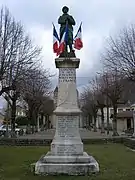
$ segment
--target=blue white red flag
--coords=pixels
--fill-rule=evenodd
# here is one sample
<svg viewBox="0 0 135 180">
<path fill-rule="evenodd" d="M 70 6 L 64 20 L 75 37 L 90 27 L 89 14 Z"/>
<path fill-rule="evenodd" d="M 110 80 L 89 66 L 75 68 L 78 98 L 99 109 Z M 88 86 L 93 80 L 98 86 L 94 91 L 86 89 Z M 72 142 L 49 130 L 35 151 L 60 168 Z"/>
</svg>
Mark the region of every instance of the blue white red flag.
<svg viewBox="0 0 135 180">
<path fill-rule="evenodd" d="M 60 41 L 59 50 L 58 51 L 58 55 L 64 52 L 66 44 L 67 44 L 68 38 L 68 25 L 66 25 L 66 27 L 62 37 Z"/>
<path fill-rule="evenodd" d="M 53 23 L 53 51 L 54 53 L 58 53 L 59 45 L 59 38 L 55 27 Z"/>
<path fill-rule="evenodd" d="M 79 50 L 83 47 L 82 36 L 82 27 L 81 29 L 82 24 L 83 23 L 81 23 L 76 35 L 74 38 L 74 48 Z"/>
</svg>

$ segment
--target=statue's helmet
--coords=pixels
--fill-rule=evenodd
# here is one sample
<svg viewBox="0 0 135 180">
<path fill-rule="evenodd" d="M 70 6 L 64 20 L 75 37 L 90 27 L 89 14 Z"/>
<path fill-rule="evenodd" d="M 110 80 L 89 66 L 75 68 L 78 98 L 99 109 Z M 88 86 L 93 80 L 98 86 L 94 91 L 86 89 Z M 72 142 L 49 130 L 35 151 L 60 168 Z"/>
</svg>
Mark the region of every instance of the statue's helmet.
<svg viewBox="0 0 135 180">
<path fill-rule="evenodd" d="M 63 13 L 67 13 L 69 10 L 70 9 L 66 6 L 65 5 L 62 9 Z"/>
</svg>

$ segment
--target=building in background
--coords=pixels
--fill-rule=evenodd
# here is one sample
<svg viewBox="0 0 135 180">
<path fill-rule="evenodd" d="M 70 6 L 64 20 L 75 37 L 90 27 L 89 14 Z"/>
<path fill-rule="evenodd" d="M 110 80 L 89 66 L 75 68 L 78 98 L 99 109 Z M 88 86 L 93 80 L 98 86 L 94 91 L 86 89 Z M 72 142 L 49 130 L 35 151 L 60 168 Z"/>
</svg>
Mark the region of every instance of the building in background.
<svg viewBox="0 0 135 180">
<path fill-rule="evenodd" d="M 120 132 L 122 132 L 129 129 L 133 128 L 133 110 L 135 110 L 135 104 L 131 105 L 130 104 L 126 104 L 124 105 L 119 105 L 117 111 L 117 130 Z M 113 111 L 114 112 L 112 107 L 109 107 L 109 123 L 111 127 L 112 125 L 113 115 Z M 97 121 L 97 127 L 100 128 L 101 126 L 101 115 L 100 110 L 98 110 Z M 104 122 L 106 128 L 107 126 L 107 109 L 105 106 L 104 111 Z"/>
<path fill-rule="evenodd" d="M 23 117 L 26 116 L 26 108 L 22 105 L 18 104 L 16 108 L 16 117 L 23 116 Z"/>
</svg>

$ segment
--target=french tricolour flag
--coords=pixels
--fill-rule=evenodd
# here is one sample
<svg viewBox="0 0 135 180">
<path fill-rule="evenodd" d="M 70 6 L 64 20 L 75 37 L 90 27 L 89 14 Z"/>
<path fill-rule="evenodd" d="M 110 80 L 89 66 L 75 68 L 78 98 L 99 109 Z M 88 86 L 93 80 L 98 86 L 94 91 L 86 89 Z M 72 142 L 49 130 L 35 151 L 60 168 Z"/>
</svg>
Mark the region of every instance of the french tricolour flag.
<svg viewBox="0 0 135 180">
<path fill-rule="evenodd" d="M 59 50 L 58 51 L 58 55 L 64 52 L 65 46 L 67 44 L 68 36 L 68 25 L 66 25 L 66 27 L 62 37 L 60 41 Z"/>
<path fill-rule="evenodd" d="M 58 53 L 59 45 L 59 38 L 55 27 L 53 23 L 53 51 L 54 53 Z"/>
<path fill-rule="evenodd" d="M 81 29 L 82 24 L 83 23 L 81 23 L 76 35 L 74 39 L 74 48 L 79 50 L 83 47 L 82 36 L 82 27 Z"/>
</svg>

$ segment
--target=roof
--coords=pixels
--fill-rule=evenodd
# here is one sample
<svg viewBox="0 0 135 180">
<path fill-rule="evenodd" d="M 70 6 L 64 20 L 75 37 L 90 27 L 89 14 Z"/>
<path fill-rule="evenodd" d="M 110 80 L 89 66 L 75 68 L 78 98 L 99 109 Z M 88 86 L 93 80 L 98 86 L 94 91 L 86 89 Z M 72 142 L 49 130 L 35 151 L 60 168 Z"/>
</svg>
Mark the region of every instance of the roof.
<svg viewBox="0 0 135 180">
<path fill-rule="evenodd" d="M 125 111 L 121 112 L 118 112 L 117 114 L 117 118 L 133 118 L 133 111 Z"/>
</svg>

